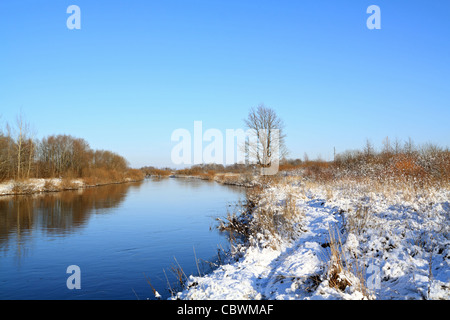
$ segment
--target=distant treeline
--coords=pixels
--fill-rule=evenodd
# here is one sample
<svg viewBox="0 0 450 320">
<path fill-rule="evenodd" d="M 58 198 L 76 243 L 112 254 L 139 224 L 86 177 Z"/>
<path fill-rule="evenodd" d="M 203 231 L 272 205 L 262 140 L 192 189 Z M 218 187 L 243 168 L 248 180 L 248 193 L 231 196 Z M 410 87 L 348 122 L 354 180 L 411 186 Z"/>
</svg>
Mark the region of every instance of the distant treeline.
<svg viewBox="0 0 450 320">
<path fill-rule="evenodd" d="M 334 161 L 326 161 L 319 159 L 310 161 L 306 155 L 303 161 L 299 159 L 283 161 L 280 166 L 280 170 L 288 170 L 302 169 L 303 174 L 310 177 L 327 180 L 343 178 L 347 177 L 352 178 L 372 178 L 378 180 L 395 179 L 423 181 L 443 181 L 448 182 L 450 179 L 450 150 L 430 143 L 422 145 L 417 145 L 410 139 L 402 143 L 398 140 L 391 141 L 387 137 L 383 142 L 381 150 L 376 150 L 372 143 L 367 141 L 365 146 L 360 150 L 349 150 L 335 155 Z"/>
<path fill-rule="evenodd" d="M 417 145 L 410 139 L 402 143 L 397 139 L 392 142 L 387 138 L 383 140 L 382 147 L 378 150 L 368 140 L 364 147 L 359 150 L 349 150 L 341 153 L 337 153 L 332 161 L 326 161 L 320 158 L 312 160 L 305 154 L 304 159 L 281 159 L 279 167 L 280 175 L 290 172 L 309 178 L 321 180 L 335 180 L 343 178 L 368 178 L 380 181 L 400 180 L 407 181 L 417 181 L 423 183 L 450 182 L 450 150 L 430 143 L 422 145 Z M 202 164 L 183 169 L 144 167 L 140 169 L 148 176 L 168 176 L 172 174 L 192 176 L 197 176 L 207 179 L 212 179 L 219 174 L 228 173 L 239 174 L 243 176 L 258 173 L 254 165 L 242 164 L 237 164 L 225 166 L 218 164 Z"/>
<path fill-rule="evenodd" d="M 111 151 L 91 149 L 88 142 L 81 138 L 76 138 L 69 135 L 51 135 L 40 140 L 33 138 L 28 125 L 19 117 L 14 128 L 7 125 L 5 129 L 0 130 L 0 181 L 7 180 L 19 180 L 33 178 L 87 178 L 94 179 L 98 182 L 118 182 L 129 178 L 134 180 L 143 178 L 143 173 L 139 170 L 130 169 L 127 160 L 123 157 Z"/>
<path fill-rule="evenodd" d="M 334 160 L 326 161 L 320 158 L 312 160 L 305 154 L 304 159 L 281 159 L 279 167 L 279 173 L 290 172 L 314 179 L 325 180 L 332 180 L 344 178 L 367 178 L 379 180 L 414 180 L 424 182 L 450 182 L 450 152 L 448 148 L 443 148 L 433 144 L 416 145 L 411 139 L 402 142 L 397 139 L 391 142 L 387 137 L 383 142 L 381 148 L 377 150 L 371 142 L 367 141 L 365 146 L 359 150 L 350 150 L 335 154 Z M 224 166 L 220 164 L 202 164 L 183 169 L 145 167 L 141 168 L 146 175 L 161 176 L 168 176 L 172 174 L 192 176 L 197 176 L 207 179 L 213 179 L 217 174 L 230 173 L 245 175 L 257 173 L 254 165 L 242 164 L 236 164 Z"/>
<path fill-rule="evenodd" d="M 141 170 L 148 176 L 168 176 L 172 174 L 183 175 L 202 176 L 206 178 L 213 178 L 216 174 L 221 173 L 246 173 L 250 171 L 252 167 L 244 164 L 234 164 L 225 166 L 220 164 L 198 164 L 184 169 L 160 168 L 156 168 L 152 166 L 141 167 Z"/>
</svg>

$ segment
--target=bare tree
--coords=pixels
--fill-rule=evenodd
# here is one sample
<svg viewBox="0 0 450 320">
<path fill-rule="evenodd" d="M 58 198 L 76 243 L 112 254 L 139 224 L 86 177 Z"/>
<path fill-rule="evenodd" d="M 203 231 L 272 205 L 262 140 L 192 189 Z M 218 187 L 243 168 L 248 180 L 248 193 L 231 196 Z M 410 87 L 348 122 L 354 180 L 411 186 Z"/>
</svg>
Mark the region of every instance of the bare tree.
<svg viewBox="0 0 450 320">
<path fill-rule="evenodd" d="M 20 179 L 21 177 L 21 173 L 22 153 L 22 149 L 24 138 L 24 133 L 23 120 L 21 116 L 20 115 L 17 119 L 18 134 L 16 143 L 17 163 L 17 178 Z"/>
<path fill-rule="evenodd" d="M 389 155 L 391 154 L 393 150 L 388 136 L 386 136 L 385 139 L 384 138 L 382 142 L 383 146 L 382 153 L 387 154 L 385 155 Z"/>
<path fill-rule="evenodd" d="M 307 153 L 305 151 L 304 154 L 304 160 L 302 160 L 306 163 L 310 162 L 309 161 L 309 157 Z"/>
<path fill-rule="evenodd" d="M 88 142 L 83 139 L 79 138 L 73 140 L 72 149 L 72 165 L 74 173 L 79 177 L 83 177 L 83 171 L 88 170 L 90 165 L 93 154 L 93 152 L 90 148 Z"/>
<path fill-rule="evenodd" d="M 371 157 L 375 155 L 375 151 L 374 147 L 372 143 L 369 139 L 366 139 L 366 144 L 364 148 L 364 153 L 367 158 Z"/>
<path fill-rule="evenodd" d="M 22 114 L 19 114 L 16 119 L 16 126 L 13 130 L 7 125 L 8 136 L 11 136 L 11 130 L 14 142 L 13 147 L 13 154 L 8 155 L 14 159 L 14 175 L 16 179 L 28 178 L 30 173 L 34 155 L 34 143 L 31 137 L 30 125 L 26 122 Z"/>
<path fill-rule="evenodd" d="M 5 135 L 0 130 L 0 181 L 5 180 L 3 179 L 9 178 L 10 162 L 9 156 L 9 152 L 11 144 L 10 137 Z"/>
<path fill-rule="evenodd" d="M 287 155 L 287 150 L 285 144 L 285 136 L 283 132 L 284 125 L 281 119 L 279 118 L 274 110 L 263 105 L 259 105 L 256 109 L 252 108 L 249 113 L 247 119 L 244 120 L 246 127 L 250 130 L 251 134 L 250 138 L 246 141 L 246 156 L 249 162 L 253 162 L 261 168 L 266 168 L 271 166 L 274 162 L 278 162 Z"/>
<path fill-rule="evenodd" d="M 408 154 L 412 154 L 415 150 L 415 146 L 413 141 L 411 137 L 410 136 L 406 142 L 405 140 L 404 151 L 404 152 Z"/>
<path fill-rule="evenodd" d="M 400 153 L 402 149 L 400 140 L 396 136 L 394 143 L 394 152 L 396 155 Z"/>
</svg>

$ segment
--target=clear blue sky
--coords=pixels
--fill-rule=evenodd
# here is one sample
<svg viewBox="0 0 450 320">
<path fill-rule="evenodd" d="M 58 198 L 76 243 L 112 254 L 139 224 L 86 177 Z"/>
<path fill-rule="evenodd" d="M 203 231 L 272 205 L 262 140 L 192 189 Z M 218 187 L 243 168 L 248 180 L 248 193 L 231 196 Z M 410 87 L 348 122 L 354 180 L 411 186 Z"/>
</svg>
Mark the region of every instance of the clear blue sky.
<svg viewBox="0 0 450 320">
<path fill-rule="evenodd" d="M 0 121 L 13 123 L 20 110 L 36 130 L 38 139 L 50 134 L 68 134 L 86 139 L 92 148 L 112 150 L 125 156 L 135 168 L 144 165 L 171 166 L 170 153 L 176 143 L 171 142 L 171 133 L 179 127 L 193 131 L 194 120 L 203 120 L 203 128 L 232 129 L 241 128 L 250 108 L 262 103 L 275 109 L 286 125 L 287 145 L 293 158 L 302 157 L 305 152 L 312 158 L 318 155 L 331 160 L 334 146 L 338 152 L 362 147 L 368 137 L 377 147 L 385 136 L 405 140 L 410 136 L 417 144 L 431 142 L 448 147 L 450 138 L 450 1 L 280 0 L 175 0 L 86 1 L 78 0 L 30 1 L 0 1 Z M 73 3 L 81 8 L 81 30 L 68 30 L 66 8 Z M 381 8 L 381 30 L 368 30 L 366 8 L 373 3 Z"/>
</svg>

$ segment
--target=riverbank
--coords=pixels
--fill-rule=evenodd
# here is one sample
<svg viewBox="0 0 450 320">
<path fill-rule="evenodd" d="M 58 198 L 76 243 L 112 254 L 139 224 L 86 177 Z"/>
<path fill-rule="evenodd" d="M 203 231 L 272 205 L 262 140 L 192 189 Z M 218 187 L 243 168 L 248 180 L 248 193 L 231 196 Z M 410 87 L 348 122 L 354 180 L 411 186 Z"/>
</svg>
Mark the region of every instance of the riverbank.
<svg viewBox="0 0 450 320">
<path fill-rule="evenodd" d="M 168 177 L 172 178 L 195 179 L 210 181 L 214 181 L 218 183 L 226 185 L 230 185 L 250 188 L 257 184 L 257 177 L 248 174 L 232 173 L 216 173 L 211 175 L 194 175 L 176 174 L 172 174 Z"/>
<path fill-rule="evenodd" d="M 414 182 L 376 184 L 372 179 L 341 179 L 337 181 L 313 182 L 297 176 L 282 178 L 254 195 L 251 199 L 253 209 L 245 214 L 231 214 L 227 220 L 237 232 L 245 233 L 246 243 L 234 246 L 234 257 L 211 273 L 202 277 L 190 277 L 185 289 L 173 298 L 198 300 L 213 299 L 233 300 L 238 299 L 298 299 L 302 300 L 327 299 L 368 299 L 393 300 L 450 299 L 450 186 L 446 185 L 431 185 L 418 188 Z M 225 228 L 231 225 L 224 222 Z"/>
<path fill-rule="evenodd" d="M 33 178 L 31 179 L 25 179 L 20 181 L 12 180 L 0 183 L 0 196 L 17 195 L 24 195 L 40 193 L 57 192 L 68 190 L 75 190 L 107 185 L 142 181 L 143 179 L 125 178 L 119 181 L 97 181 L 93 178 L 85 179 L 80 178 L 78 179 L 54 178 Z"/>
<path fill-rule="evenodd" d="M 211 181 L 226 185 L 230 185 L 250 188 L 256 185 L 258 178 L 247 174 L 231 173 L 217 173 L 213 175 L 189 175 L 172 173 L 163 175 L 148 175 L 144 178 L 124 178 L 121 180 L 108 180 L 92 178 L 83 179 L 83 178 L 74 179 L 62 178 L 38 178 L 24 179 L 19 181 L 15 180 L 11 180 L 0 183 L 0 196 L 13 195 L 21 195 L 51 192 L 57 192 L 67 190 L 74 190 L 99 186 L 112 184 L 116 184 L 141 181 L 147 178 L 168 178 L 197 179 Z"/>
</svg>

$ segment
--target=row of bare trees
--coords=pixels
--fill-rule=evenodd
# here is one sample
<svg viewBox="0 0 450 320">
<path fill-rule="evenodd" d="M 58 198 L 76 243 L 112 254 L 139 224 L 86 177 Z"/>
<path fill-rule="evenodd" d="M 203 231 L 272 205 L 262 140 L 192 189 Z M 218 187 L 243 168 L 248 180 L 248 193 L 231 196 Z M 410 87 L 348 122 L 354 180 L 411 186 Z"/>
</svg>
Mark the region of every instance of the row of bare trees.
<svg viewBox="0 0 450 320">
<path fill-rule="evenodd" d="M 60 177 L 77 178 L 88 177 L 94 175 L 96 170 L 101 170 L 104 172 L 125 172 L 129 169 L 126 159 L 114 152 L 102 150 L 95 150 L 91 149 L 88 142 L 81 138 L 76 138 L 69 135 L 51 135 L 40 140 L 35 138 L 30 128 L 29 124 L 24 121 L 20 115 L 17 119 L 14 128 L 7 124 L 3 130 L 0 130 L 0 181 L 12 179 L 16 180 L 32 178 L 45 178 Z"/>
<path fill-rule="evenodd" d="M 16 119 L 16 126 L 13 128 L 7 123 L 5 132 L 0 131 L 0 179 L 4 180 L 9 178 L 18 179 L 31 175 L 32 165 L 34 160 L 35 144 L 30 134 L 29 125 L 25 122 L 21 116 Z"/>
</svg>

